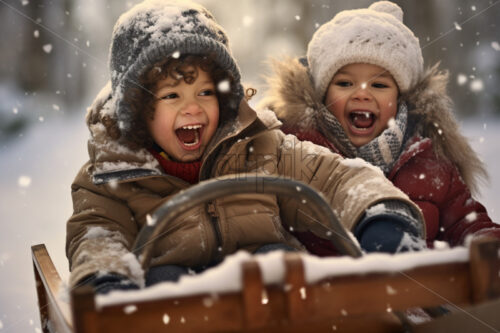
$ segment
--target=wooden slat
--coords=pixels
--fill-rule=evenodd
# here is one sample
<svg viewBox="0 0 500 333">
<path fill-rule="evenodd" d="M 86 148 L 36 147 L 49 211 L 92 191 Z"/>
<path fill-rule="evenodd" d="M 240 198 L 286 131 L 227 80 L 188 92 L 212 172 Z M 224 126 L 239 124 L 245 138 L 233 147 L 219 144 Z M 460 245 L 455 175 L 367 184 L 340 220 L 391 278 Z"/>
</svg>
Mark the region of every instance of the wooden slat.
<svg viewBox="0 0 500 333">
<path fill-rule="evenodd" d="M 306 284 L 303 263 L 298 255 L 285 256 L 286 280 L 278 285 L 264 285 L 259 267 L 254 261 L 242 265 L 244 289 L 240 292 L 215 295 L 207 294 L 111 305 L 95 310 L 92 291 L 88 290 L 81 294 L 73 292 L 75 318 L 74 323 L 82 321 L 84 328 L 76 333 L 147 332 L 274 332 L 278 331 L 297 332 L 309 331 L 320 332 L 340 331 L 345 332 L 397 332 L 402 330 L 402 325 L 395 314 L 414 307 L 430 308 L 445 304 L 451 304 L 463 307 L 474 305 L 474 283 L 479 283 L 483 294 L 498 300 L 496 289 L 500 280 L 497 267 L 499 263 L 498 243 L 491 249 L 478 251 L 479 261 L 471 258 L 471 263 L 451 263 L 427 265 L 396 273 L 381 273 L 353 274 L 325 279 L 311 285 Z M 474 260 L 484 266 L 475 273 L 471 266 Z M 267 297 L 267 305 L 262 302 L 263 292 Z"/>
<path fill-rule="evenodd" d="M 308 291 L 313 307 L 308 309 L 311 319 L 314 320 L 339 315 L 343 316 L 406 310 L 411 307 L 433 307 L 451 302 L 455 304 L 472 304 L 471 285 L 469 274 L 469 268 L 467 262 L 441 265 L 426 266 L 403 272 L 391 274 L 387 273 L 345 276 L 328 279 L 316 284 L 309 286 Z"/>
<path fill-rule="evenodd" d="M 495 299 L 500 297 L 500 279 L 499 275 L 500 269 L 500 242 L 492 242 L 491 240 L 484 238 L 473 242 L 470 247 L 470 272 L 472 279 L 473 293 L 474 301 L 479 302 Z"/>
<path fill-rule="evenodd" d="M 117 305 L 104 308 L 97 312 L 98 332 L 116 332 L 125 333 L 148 332 L 207 332 L 244 331 L 246 320 L 243 311 L 243 300 L 240 294 L 224 295 L 215 296 L 207 294 L 176 299 L 160 300 Z"/>
<path fill-rule="evenodd" d="M 71 292 L 71 306 L 73 317 L 74 329 L 75 333 L 100 333 L 98 321 L 94 298 L 94 291 L 92 287 L 88 285 L 78 286 Z"/>
<path fill-rule="evenodd" d="M 263 327 L 269 323 L 271 314 L 268 294 L 263 282 L 260 268 L 257 262 L 252 260 L 243 263 L 242 269 L 243 277 L 243 284 L 245 287 L 243 290 L 244 312 L 246 321 L 244 326 L 249 329 L 254 329 Z"/>
<path fill-rule="evenodd" d="M 293 323 L 298 323 L 306 321 L 309 317 L 308 308 L 310 308 L 309 300 L 307 296 L 308 292 L 304 274 L 304 267 L 300 255 L 293 253 L 285 255 L 286 278 L 285 279 L 285 291 L 287 299 L 288 320 Z"/>
<path fill-rule="evenodd" d="M 35 274 L 41 319 L 44 332 L 47 332 L 47 323 L 49 319 L 51 325 L 60 333 L 70 333 L 73 331 L 70 308 L 68 303 L 64 302 L 59 296 L 63 286 L 62 281 L 47 251 L 45 245 L 39 244 L 31 247 Z"/>
<path fill-rule="evenodd" d="M 203 295 L 164 300 L 131 303 L 109 306 L 95 312 L 95 323 L 99 323 L 96 332 L 118 332 L 122 333 L 145 332 L 214 332 L 250 332 L 254 333 L 295 332 L 330 332 L 334 331 L 349 332 L 401 332 L 401 325 L 396 318 L 387 313 L 352 316 L 332 316 L 314 321 L 293 322 L 288 319 L 287 298 L 284 292 L 283 286 L 272 286 L 267 288 L 269 300 L 268 306 L 270 316 L 264 326 L 256 327 L 248 326 L 243 298 L 237 293 L 216 296 L 210 295 Z"/>
<path fill-rule="evenodd" d="M 267 286 L 268 303 L 265 316 L 267 320 L 256 325 L 248 325 L 248 301 L 243 298 L 244 292 L 217 296 L 209 295 L 193 296 L 174 299 L 108 306 L 97 312 L 99 325 L 97 332 L 131 332 L 138 331 L 159 332 L 167 328 L 171 332 L 227 332 L 231 331 L 252 332 L 272 332 L 278 330 L 299 332 L 305 329 L 319 332 L 337 329 L 348 332 L 365 331 L 396 332 L 402 326 L 390 311 L 404 310 L 410 307 L 421 306 L 435 306 L 449 302 L 460 304 L 471 304 L 469 269 L 468 264 L 458 264 L 454 263 L 421 267 L 404 273 L 355 275 L 329 279 L 313 285 L 308 285 L 305 293 L 299 291 L 303 286 L 303 279 L 298 279 L 295 273 L 290 273 L 289 282 L 295 281 L 293 286 Z M 290 266 L 297 266 L 289 272 L 299 272 L 300 266 L 295 260 Z M 257 301 L 261 294 L 253 289 L 253 301 Z M 289 316 L 293 313 L 300 314 L 301 321 Z M 294 297 L 290 297 L 290 287 L 295 289 Z M 163 322 L 165 314 L 168 324 Z M 300 307 L 296 307 L 299 300 Z"/>
</svg>

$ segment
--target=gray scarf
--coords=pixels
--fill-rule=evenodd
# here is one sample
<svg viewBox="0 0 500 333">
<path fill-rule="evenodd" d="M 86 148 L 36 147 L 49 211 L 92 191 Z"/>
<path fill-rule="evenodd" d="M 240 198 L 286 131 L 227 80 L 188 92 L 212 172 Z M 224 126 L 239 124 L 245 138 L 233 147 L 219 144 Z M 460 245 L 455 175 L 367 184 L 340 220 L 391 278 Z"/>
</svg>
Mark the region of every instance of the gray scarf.
<svg viewBox="0 0 500 333">
<path fill-rule="evenodd" d="M 385 130 L 378 136 L 368 143 L 358 148 L 353 145 L 340 124 L 333 114 L 324 106 L 316 113 L 317 121 L 320 131 L 345 157 L 350 158 L 360 157 L 373 165 L 380 167 L 386 176 L 390 171 L 399 157 L 402 147 L 407 126 L 408 110 L 405 103 L 399 103 L 398 111 L 394 123 Z"/>
</svg>

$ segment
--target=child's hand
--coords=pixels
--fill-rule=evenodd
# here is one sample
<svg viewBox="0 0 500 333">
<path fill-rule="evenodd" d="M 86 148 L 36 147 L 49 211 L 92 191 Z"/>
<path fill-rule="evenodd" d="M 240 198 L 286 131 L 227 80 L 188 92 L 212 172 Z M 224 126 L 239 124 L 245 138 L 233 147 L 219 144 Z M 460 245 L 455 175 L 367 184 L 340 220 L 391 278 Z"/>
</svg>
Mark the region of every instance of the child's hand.
<svg viewBox="0 0 500 333">
<path fill-rule="evenodd" d="M 367 223 L 362 229 L 355 233 L 363 250 L 367 252 L 377 252 L 396 253 L 410 251 L 416 251 L 426 249 L 425 241 L 417 236 L 417 234 L 403 218 L 395 215 L 384 215 L 373 219 Z"/>
<path fill-rule="evenodd" d="M 96 294 L 106 294 L 111 291 L 116 290 L 130 290 L 139 289 L 139 286 L 133 282 L 127 277 L 121 274 L 109 273 L 110 274 L 98 275 L 92 275 L 82 280 L 78 285 L 90 285 L 93 287 Z"/>
</svg>

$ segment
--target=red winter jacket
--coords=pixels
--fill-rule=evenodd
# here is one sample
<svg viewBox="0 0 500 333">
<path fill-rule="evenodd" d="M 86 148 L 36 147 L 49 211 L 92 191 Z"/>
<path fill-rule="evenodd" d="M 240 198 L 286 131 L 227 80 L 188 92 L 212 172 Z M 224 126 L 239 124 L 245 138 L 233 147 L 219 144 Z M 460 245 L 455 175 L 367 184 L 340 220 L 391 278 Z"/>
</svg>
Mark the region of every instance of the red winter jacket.
<svg viewBox="0 0 500 333">
<path fill-rule="evenodd" d="M 500 239 L 500 225 L 491 221 L 484 206 L 472 198 L 470 191 L 460 176 L 457 168 L 450 163 L 437 157 L 433 151 L 431 139 L 416 136 L 410 140 L 406 148 L 387 177 L 397 187 L 407 194 L 421 209 L 425 219 L 427 240 L 428 246 L 432 248 L 434 240 L 447 241 L 451 246 L 462 245 L 468 235 L 489 235 Z M 321 239 L 309 232 L 302 232 L 294 234 L 307 248 L 311 252 L 321 256 L 325 256 L 337 254 L 336 250 L 327 240 Z M 318 132 L 305 133 L 291 129 L 285 127 L 284 131 L 289 134 L 294 134 L 300 139 L 314 142 L 335 150 L 331 143 Z"/>
<path fill-rule="evenodd" d="M 483 165 L 462 134 L 453 114 L 451 101 L 446 92 L 448 77 L 435 66 L 424 73 L 416 85 L 399 98 L 409 106 L 408 117 L 408 130 L 412 137 L 391 171 L 387 176 L 394 184 L 404 192 L 422 209 L 426 222 L 426 233 L 428 244 L 431 248 L 434 240 L 442 240 L 453 246 L 462 245 L 468 235 L 488 235 L 500 239 L 500 225 L 492 222 L 483 206 L 472 198 L 470 189 L 477 188 L 477 177 L 486 174 Z M 282 59 L 273 63 L 274 76 L 269 76 L 266 94 L 259 107 L 269 108 L 275 112 L 284 125 L 283 131 L 295 135 L 300 139 L 314 142 L 338 153 L 342 143 L 330 141 L 319 132 L 321 117 L 317 117 L 318 112 L 325 112 L 325 106 L 322 99 L 315 90 L 306 67 L 296 59 Z M 334 248 L 327 241 L 306 233 L 296 233 L 297 238 L 313 253 L 320 255 L 331 255 L 336 253 Z"/>
</svg>

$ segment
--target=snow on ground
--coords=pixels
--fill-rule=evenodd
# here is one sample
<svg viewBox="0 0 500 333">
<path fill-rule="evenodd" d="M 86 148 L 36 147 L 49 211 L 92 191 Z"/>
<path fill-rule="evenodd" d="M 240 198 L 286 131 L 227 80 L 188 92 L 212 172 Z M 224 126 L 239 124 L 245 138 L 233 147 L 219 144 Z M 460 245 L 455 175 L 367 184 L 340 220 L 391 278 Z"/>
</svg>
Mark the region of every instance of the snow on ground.
<svg viewBox="0 0 500 333">
<path fill-rule="evenodd" d="M 39 123 L 21 138 L 0 147 L 0 332 L 38 332 L 40 327 L 30 250 L 31 245 L 42 243 L 46 244 L 58 270 L 65 280 L 69 275 L 64 251 L 65 235 L 65 222 L 71 213 L 70 185 L 77 171 L 87 158 L 86 147 L 87 130 L 84 124 L 83 111 L 74 117 L 51 118 Z M 490 181 L 483 186 L 480 200 L 488 209 L 492 218 L 496 221 L 500 221 L 500 169 L 497 167 L 500 163 L 499 149 L 497 145 L 500 140 L 500 119 L 477 120 L 465 121 L 463 128 L 473 145 L 487 165 L 491 176 Z"/>
<path fill-rule="evenodd" d="M 37 124 L 20 138 L 0 148 L 0 298 L 0 320 L 3 324 L 0 332 L 34 332 L 40 327 L 33 271 L 31 260 L 30 245 L 45 243 L 61 275 L 66 278 L 68 270 L 64 252 L 65 238 L 65 221 L 70 215 L 72 211 L 70 192 L 70 185 L 78 169 L 85 161 L 87 157 L 86 146 L 87 130 L 84 123 L 84 111 L 72 117 L 53 118 Z"/>
</svg>

